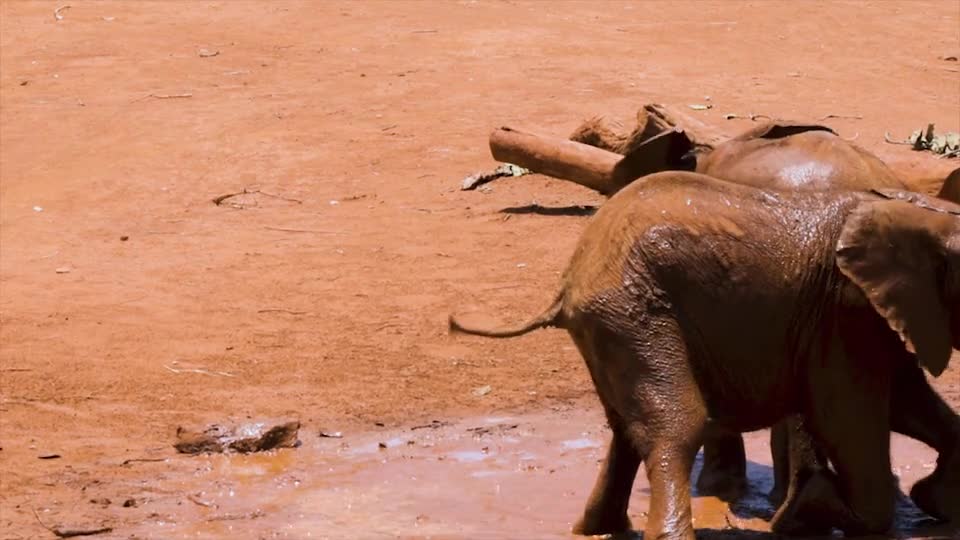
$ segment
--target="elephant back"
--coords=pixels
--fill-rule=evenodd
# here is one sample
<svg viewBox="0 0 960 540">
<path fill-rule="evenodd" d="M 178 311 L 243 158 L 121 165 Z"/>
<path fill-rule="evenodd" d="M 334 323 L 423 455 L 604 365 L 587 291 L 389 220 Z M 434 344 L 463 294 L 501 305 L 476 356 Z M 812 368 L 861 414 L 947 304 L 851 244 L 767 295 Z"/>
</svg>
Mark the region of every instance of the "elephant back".
<svg viewBox="0 0 960 540">
<path fill-rule="evenodd" d="M 719 145 L 712 151 L 698 157 L 696 171 L 732 182 L 770 189 L 823 191 L 840 190 L 861 190 L 879 188 L 904 188 L 904 184 L 891 169 L 873 154 L 841 138 L 828 128 L 819 125 L 772 123 L 751 130 Z"/>
</svg>

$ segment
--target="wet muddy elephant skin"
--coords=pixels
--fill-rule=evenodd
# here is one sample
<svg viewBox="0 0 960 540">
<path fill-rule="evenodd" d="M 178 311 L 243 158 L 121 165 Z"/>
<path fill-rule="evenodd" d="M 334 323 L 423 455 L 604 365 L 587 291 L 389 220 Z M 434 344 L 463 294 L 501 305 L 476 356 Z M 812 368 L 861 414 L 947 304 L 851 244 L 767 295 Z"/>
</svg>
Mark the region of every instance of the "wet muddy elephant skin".
<svg viewBox="0 0 960 540">
<path fill-rule="evenodd" d="M 694 165 L 697 172 L 739 184 L 789 191 L 857 190 L 879 188 L 905 188 L 904 183 L 885 163 L 871 153 L 839 137 L 830 129 L 820 125 L 770 122 L 749 130 L 719 145 L 713 150 L 696 155 Z M 746 460 L 742 438 L 738 433 L 713 430 L 704 441 L 704 465 L 696 485 L 701 493 L 716 495 L 728 501 L 738 498 L 746 486 Z M 927 405 L 927 409 L 941 410 L 942 414 L 928 418 L 929 426 L 914 428 L 894 416 L 894 430 L 915 437 L 941 452 L 951 450 L 955 441 L 941 435 L 947 425 L 960 429 L 960 419 L 934 394 L 919 391 L 908 385 L 918 377 L 906 368 L 893 380 L 908 381 L 894 391 L 906 400 L 913 399 L 922 394 L 936 402 Z M 625 185 L 640 173 L 653 172 L 671 164 L 680 167 L 691 165 L 682 161 L 682 156 L 693 147 L 682 132 L 667 132 L 665 144 L 652 145 L 649 151 L 628 154 L 613 174 L 619 184 Z M 817 469 L 817 463 L 793 463 L 789 462 L 783 426 L 777 426 L 772 434 L 775 480 L 772 499 L 779 504 L 787 493 L 790 474 L 804 474 L 803 468 Z M 938 197 L 960 202 L 960 168 L 943 181 Z M 929 508 L 924 509 L 940 519 L 960 519 L 960 509 L 947 513 Z M 653 148 L 665 151 L 662 160 Z"/>
<path fill-rule="evenodd" d="M 707 430 L 749 431 L 769 426 L 786 416 L 798 414 L 836 471 L 822 470 L 806 481 L 795 498 L 797 508 L 812 501 L 825 520 L 852 535 L 886 531 L 891 526 L 896 488 L 890 467 L 891 378 L 899 366 L 922 366 L 936 376 L 944 370 L 960 337 L 960 207 L 931 198 L 899 192 L 780 192 L 754 189 L 692 173 L 670 172 L 652 175 L 625 188 L 602 207 L 587 226 L 563 278 L 561 290 L 552 306 L 533 320 L 515 327 L 492 329 L 473 327 L 451 317 L 451 329 L 490 337 L 508 337 L 551 326 L 567 329 L 585 360 L 614 435 L 608 455 L 576 532 L 591 534 L 618 532 L 631 528 L 626 509 L 635 473 L 643 462 L 652 489 L 645 538 L 693 538 L 688 474 Z M 955 479 L 934 476 L 928 490 L 936 505 L 950 503 L 936 498 L 957 496 Z"/>
<path fill-rule="evenodd" d="M 732 182 L 764 188 L 784 190 L 821 190 L 844 189 L 899 188 L 915 190 L 912 183 L 920 181 L 927 189 L 936 184 L 940 197 L 955 202 L 960 202 L 960 167 L 944 178 L 904 178 L 872 153 L 838 136 L 830 128 L 820 125 L 783 122 L 770 122 L 746 131 L 706 151 L 695 151 L 693 144 L 682 131 L 665 132 L 626 150 L 628 154 L 614 167 L 609 186 L 601 191 L 610 196 L 644 175 L 671 170 L 688 170 Z M 589 140 L 591 144 L 616 151 L 607 141 Z"/>
</svg>

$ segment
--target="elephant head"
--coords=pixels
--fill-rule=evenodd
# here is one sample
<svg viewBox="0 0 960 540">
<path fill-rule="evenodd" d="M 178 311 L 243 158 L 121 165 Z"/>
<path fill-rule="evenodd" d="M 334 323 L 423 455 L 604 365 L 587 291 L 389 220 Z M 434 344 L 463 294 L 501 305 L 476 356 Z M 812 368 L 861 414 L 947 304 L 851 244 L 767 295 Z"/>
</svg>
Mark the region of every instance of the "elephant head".
<svg viewBox="0 0 960 540">
<path fill-rule="evenodd" d="M 860 288 L 873 307 L 900 337 L 907 348 L 932 375 L 939 376 L 946 367 L 953 348 L 960 348 L 960 218 L 960 206 L 913 193 L 876 190 L 886 200 L 860 205 L 846 221 L 837 246 L 837 264 L 841 272 Z"/>
</svg>

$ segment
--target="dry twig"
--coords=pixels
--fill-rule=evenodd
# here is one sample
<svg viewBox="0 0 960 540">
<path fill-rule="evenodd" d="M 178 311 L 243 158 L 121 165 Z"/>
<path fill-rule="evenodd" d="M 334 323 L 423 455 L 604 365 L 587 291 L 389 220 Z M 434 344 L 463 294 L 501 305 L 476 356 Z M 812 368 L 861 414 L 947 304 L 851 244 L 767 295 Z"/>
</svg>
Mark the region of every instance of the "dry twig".
<svg viewBox="0 0 960 540">
<path fill-rule="evenodd" d="M 752 113 L 747 115 L 741 115 L 733 113 L 723 115 L 726 120 L 737 119 L 748 119 L 752 121 L 755 121 L 761 118 L 772 120 L 770 116 L 763 114 L 756 114 Z"/>
<path fill-rule="evenodd" d="M 184 373 L 195 373 L 209 375 L 218 375 L 228 377 L 235 377 L 235 375 L 227 372 L 215 371 L 210 371 L 202 369 L 194 368 L 174 368 L 170 366 L 164 365 L 164 368 L 171 372 L 179 374 Z"/>
<path fill-rule="evenodd" d="M 214 204 L 220 206 L 227 200 L 233 197 L 242 195 L 253 194 L 261 194 L 266 196 L 299 204 L 303 204 L 303 201 L 298 199 L 283 196 L 274 194 L 257 189 L 244 188 L 242 191 L 238 192 L 230 193 L 215 197 L 212 201 Z"/>
<path fill-rule="evenodd" d="M 194 95 L 191 93 L 182 93 L 180 94 L 150 94 L 146 97 L 150 97 L 158 99 L 168 99 L 189 98 Z"/>
<path fill-rule="evenodd" d="M 308 311 L 298 311 L 281 308 L 267 308 L 265 309 L 261 309 L 256 312 L 259 313 L 275 313 L 273 312 L 285 313 L 293 315 L 301 315 L 308 314 Z"/>
<path fill-rule="evenodd" d="M 862 115 L 844 115 L 832 114 L 828 114 L 818 118 L 819 122 L 820 121 L 833 118 L 842 119 L 863 119 Z"/>
<path fill-rule="evenodd" d="M 143 462 L 165 462 L 170 458 L 132 458 L 124 460 L 121 464 L 121 466 L 125 466 L 132 463 Z"/>
<path fill-rule="evenodd" d="M 343 235 L 347 233 L 340 231 L 314 230 L 306 229 L 298 229 L 268 226 L 264 226 L 264 229 L 283 232 L 304 233 L 326 234 L 333 235 Z"/>
<path fill-rule="evenodd" d="M 152 93 L 140 98 L 133 100 L 133 102 L 136 102 L 151 98 L 160 99 L 174 99 L 189 98 L 193 97 L 193 93 L 167 94 L 154 94 Z"/>
<path fill-rule="evenodd" d="M 226 521 L 250 519 L 255 519 L 265 516 L 264 512 L 261 510 L 256 510 L 251 512 L 240 514 L 225 514 L 223 515 L 210 517 L 205 521 Z"/>
<path fill-rule="evenodd" d="M 112 532 L 112 527 L 102 527 L 94 529 L 64 529 L 51 527 L 44 523 L 35 509 L 31 508 L 32 511 L 36 519 L 41 526 L 60 538 L 67 538 L 83 536 L 88 536 Z"/>
<path fill-rule="evenodd" d="M 69 5 L 65 5 L 59 7 L 54 10 L 54 15 L 56 20 L 62 20 L 65 18 L 63 17 L 62 12 L 66 10 L 71 8 L 71 6 Z"/>
<path fill-rule="evenodd" d="M 204 501 L 195 495 L 191 494 L 187 496 L 187 499 L 196 504 L 200 506 L 207 507 L 217 507 L 213 502 Z"/>
<path fill-rule="evenodd" d="M 914 144 L 907 140 L 896 140 L 892 138 L 889 132 L 885 132 L 884 137 L 885 142 L 892 144 L 909 145 Z"/>
</svg>

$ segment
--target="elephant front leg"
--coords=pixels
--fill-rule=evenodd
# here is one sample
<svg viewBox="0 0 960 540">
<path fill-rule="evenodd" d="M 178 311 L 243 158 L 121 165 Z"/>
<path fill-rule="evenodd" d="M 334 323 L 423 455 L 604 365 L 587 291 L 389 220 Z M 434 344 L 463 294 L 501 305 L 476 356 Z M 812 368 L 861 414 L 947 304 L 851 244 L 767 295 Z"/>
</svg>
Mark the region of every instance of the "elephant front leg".
<svg viewBox="0 0 960 540">
<path fill-rule="evenodd" d="M 833 504 L 809 513 L 823 516 L 820 522 L 832 524 L 849 536 L 886 533 L 893 524 L 897 482 L 891 471 L 889 405 L 888 394 L 884 394 L 884 383 L 889 384 L 889 379 L 884 380 L 882 372 L 874 388 L 867 388 L 855 398 L 836 399 L 837 394 L 843 396 L 843 389 L 854 387 L 853 383 L 835 375 L 831 382 L 838 386 L 821 394 L 819 403 L 815 403 L 811 412 L 804 419 L 817 447 L 823 450 L 836 471 L 835 475 L 826 469 L 817 473 L 801 488 L 800 496 L 815 506 L 818 500 L 834 502 L 839 499 L 843 507 Z M 808 497 L 816 488 L 824 492 L 820 496 Z"/>
<path fill-rule="evenodd" d="M 917 482 L 911 490 L 910 497 L 924 512 L 938 519 L 960 524 L 960 417 L 936 392 L 928 383 L 920 367 L 913 363 L 902 363 L 898 368 L 892 388 L 891 423 L 894 430 L 923 442 L 939 452 L 937 466 L 933 473 Z"/>
<path fill-rule="evenodd" d="M 703 450 L 703 466 L 696 484 L 699 495 L 712 495 L 730 503 L 737 499 L 743 494 L 747 487 L 746 470 L 746 459 L 743 438 L 739 432 L 729 430 L 712 423 L 705 432 Z"/>
<path fill-rule="evenodd" d="M 918 506 L 928 514 L 940 520 L 960 525 L 960 452 L 955 451 L 949 455 L 942 454 L 938 457 L 937 466 L 933 473 L 917 482 L 911 490 L 910 497 Z"/>
<path fill-rule="evenodd" d="M 834 487 L 835 481 L 827 468 L 825 459 L 818 450 L 812 436 L 808 431 L 801 416 L 791 416 L 777 423 L 771 431 L 771 444 L 774 461 L 775 486 L 770 496 L 779 507 L 772 521 L 772 529 L 779 534 L 808 536 L 827 535 L 836 523 L 830 522 L 832 516 L 849 514 Z"/>
</svg>

